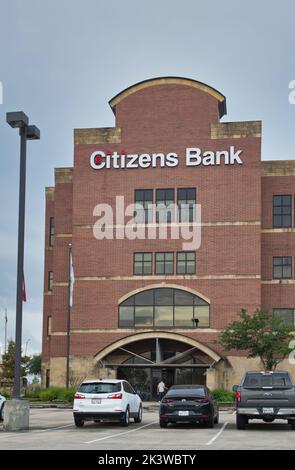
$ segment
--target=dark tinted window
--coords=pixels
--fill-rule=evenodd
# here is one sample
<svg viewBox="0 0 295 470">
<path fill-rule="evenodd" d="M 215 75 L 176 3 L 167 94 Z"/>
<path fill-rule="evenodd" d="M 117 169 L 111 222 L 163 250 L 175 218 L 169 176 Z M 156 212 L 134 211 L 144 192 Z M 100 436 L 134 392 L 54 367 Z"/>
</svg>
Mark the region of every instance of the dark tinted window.
<svg viewBox="0 0 295 470">
<path fill-rule="evenodd" d="M 134 391 L 131 386 L 128 382 L 123 382 L 123 387 L 125 392 L 132 394 L 134 393 Z"/>
<path fill-rule="evenodd" d="M 273 227 L 292 227 L 292 220 L 291 195 L 273 195 Z"/>
<path fill-rule="evenodd" d="M 244 381 L 243 386 L 247 388 L 261 388 L 265 387 L 276 388 L 289 388 L 293 386 L 288 375 L 287 374 L 279 373 L 268 374 L 266 375 L 259 373 L 253 373 L 251 374 L 247 374 Z"/>
<path fill-rule="evenodd" d="M 178 396 L 185 397 L 185 396 L 192 397 L 206 397 L 206 389 L 203 387 L 194 387 L 196 388 L 188 387 L 183 387 L 185 388 L 178 387 L 172 388 L 170 388 L 166 395 L 168 397 Z"/>
<path fill-rule="evenodd" d="M 82 393 L 89 393 L 93 394 L 106 393 L 115 393 L 121 391 L 121 384 L 120 382 L 116 383 L 97 382 L 95 383 L 82 383 L 78 391 Z"/>
<path fill-rule="evenodd" d="M 273 278 L 276 279 L 288 279 L 292 278 L 292 259 L 291 255 L 286 257 L 273 257 Z"/>
</svg>

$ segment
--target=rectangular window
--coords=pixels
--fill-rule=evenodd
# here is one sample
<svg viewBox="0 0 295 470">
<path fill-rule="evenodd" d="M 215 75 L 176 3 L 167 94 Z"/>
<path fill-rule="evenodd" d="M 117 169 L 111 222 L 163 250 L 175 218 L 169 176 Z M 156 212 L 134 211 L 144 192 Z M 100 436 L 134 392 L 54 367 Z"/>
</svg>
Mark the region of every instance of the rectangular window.
<svg viewBox="0 0 295 470">
<path fill-rule="evenodd" d="M 167 275 L 174 274 L 174 253 L 168 252 L 165 252 L 161 253 L 156 253 L 155 256 L 155 265 L 156 265 L 155 269 L 155 273 L 161 275 Z"/>
<path fill-rule="evenodd" d="M 177 255 L 177 266 L 176 270 L 177 274 L 195 274 L 196 270 L 196 266 L 195 252 L 178 252 Z"/>
<path fill-rule="evenodd" d="M 49 246 L 53 246 L 54 244 L 54 217 L 50 217 L 49 226 Z"/>
<path fill-rule="evenodd" d="M 175 220 L 174 215 L 174 189 L 156 189 L 156 223 L 170 223 Z"/>
<path fill-rule="evenodd" d="M 273 257 L 273 279 L 291 279 L 292 277 L 292 258 L 293 257 L 290 256 L 286 257 Z"/>
<path fill-rule="evenodd" d="M 53 271 L 49 271 L 48 274 L 48 291 L 52 291 L 53 283 Z"/>
<path fill-rule="evenodd" d="M 292 200 L 291 195 L 273 195 L 273 227 L 277 228 L 292 227 Z"/>
<path fill-rule="evenodd" d="M 47 336 L 50 336 L 52 331 L 52 316 L 48 316 L 47 319 Z"/>
<path fill-rule="evenodd" d="M 135 190 L 135 204 L 137 205 L 135 217 L 137 223 L 149 223 L 153 222 L 153 189 L 147 189 L 145 190 Z"/>
<path fill-rule="evenodd" d="M 194 222 L 196 219 L 196 188 L 182 188 L 178 190 L 178 195 L 177 199 L 178 207 L 178 214 L 179 222 Z"/>
<path fill-rule="evenodd" d="M 281 318 L 286 324 L 291 325 L 295 325 L 294 310 L 295 309 L 289 308 L 274 308 L 273 311 L 273 316 Z"/>
<path fill-rule="evenodd" d="M 151 275 L 152 273 L 152 253 L 134 253 L 134 258 L 133 271 L 134 275 Z"/>
</svg>

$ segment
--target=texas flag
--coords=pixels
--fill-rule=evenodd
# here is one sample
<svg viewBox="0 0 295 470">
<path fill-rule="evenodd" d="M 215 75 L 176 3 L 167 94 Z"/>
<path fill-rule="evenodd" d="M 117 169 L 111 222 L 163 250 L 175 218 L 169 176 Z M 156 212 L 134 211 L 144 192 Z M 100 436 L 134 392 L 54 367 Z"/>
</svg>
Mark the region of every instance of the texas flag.
<svg viewBox="0 0 295 470">
<path fill-rule="evenodd" d="M 26 294 L 25 281 L 24 276 L 23 274 L 22 287 L 22 299 L 25 303 L 27 299 L 26 298 Z"/>
</svg>

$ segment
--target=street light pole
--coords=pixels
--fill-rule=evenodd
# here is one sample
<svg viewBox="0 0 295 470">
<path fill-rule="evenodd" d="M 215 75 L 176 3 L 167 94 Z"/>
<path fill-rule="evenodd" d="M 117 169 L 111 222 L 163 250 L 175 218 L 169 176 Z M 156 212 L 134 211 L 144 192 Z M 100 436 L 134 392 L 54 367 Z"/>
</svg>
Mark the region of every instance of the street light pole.
<svg viewBox="0 0 295 470">
<path fill-rule="evenodd" d="M 4 351 L 6 355 L 7 349 L 7 324 L 8 320 L 7 315 L 7 308 L 5 308 L 5 327 L 4 344 Z"/>
<path fill-rule="evenodd" d="M 17 285 L 16 308 L 16 318 L 15 341 L 15 368 L 14 375 L 13 398 L 20 399 L 21 390 L 21 386 L 20 382 L 21 378 L 21 356 L 22 334 L 22 306 L 23 300 L 22 296 L 23 292 L 23 279 L 24 245 L 25 215 L 25 197 L 26 175 L 26 126 L 20 128 L 20 168 L 19 191 L 19 207 L 18 230 L 18 248 L 17 271 Z"/>
<path fill-rule="evenodd" d="M 22 313 L 23 291 L 23 282 L 24 246 L 25 212 L 26 167 L 26 146 L 27 140 L 36 140 L 40 139 L 40 131 L 35 125 L 29 125 L 29 120 L 25 113 L 21 112 L 9 112 L 6 116 L 7 123 L 14 128 L 19 128 L 20 140 L 20 165 L 19 188 L 19 207 L 18 230 L 18 247 L 17 270 L 17 282 L 16 305 L 16 318 L 15 341 L 15 370 L 14 375 L 13 398 L 20 401 L 21 383 L 20 385 L 21 375 L 21 356 L 22 334 Z"/>
</svg>

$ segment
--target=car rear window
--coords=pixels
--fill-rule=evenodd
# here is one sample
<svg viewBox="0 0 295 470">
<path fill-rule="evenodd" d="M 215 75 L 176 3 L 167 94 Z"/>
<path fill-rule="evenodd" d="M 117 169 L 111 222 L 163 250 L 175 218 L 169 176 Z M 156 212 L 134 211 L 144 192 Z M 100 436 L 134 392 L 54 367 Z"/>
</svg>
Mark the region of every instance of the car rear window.
<svg viewBox="0 0 295 470">
<path fill-rule="evenodd" d="M 176 396 L 174 397 L 179 396 L 198 397 L 204 397 L 206 396 L 205 389 L 202 387 L 198 387 L 194 388 L 170 388 L 166 395 L 167 396 L 171 397 Z"/>
<path fill-rule="evenodd" d="M 78 391 L 84 393 L 93 393 L 97 394 L 102 393 L 113 393 L 121 391 L 121 384 L 120 382 L 116 383 L 97 382 L 95 383 L 82 383 Z"/>
<path fill-rule="evenodd" d="M 269 375 L 258 373 L 257 374 L 247 374 L 244 381 L 243 386 L 246 388 L 292 388 L 292 383 L 289 376 L 286 374 L 278 374 L 274 373 Z"/>
</svg>

